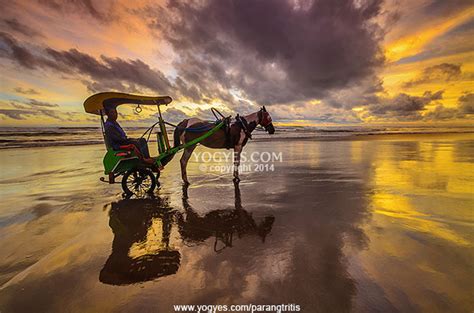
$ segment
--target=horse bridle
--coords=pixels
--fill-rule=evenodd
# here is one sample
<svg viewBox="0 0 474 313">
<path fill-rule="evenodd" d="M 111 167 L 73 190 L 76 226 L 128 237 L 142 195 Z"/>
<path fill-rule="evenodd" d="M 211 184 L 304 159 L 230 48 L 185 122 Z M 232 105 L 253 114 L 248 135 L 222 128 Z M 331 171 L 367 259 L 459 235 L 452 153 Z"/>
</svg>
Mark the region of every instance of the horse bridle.
<svg viewBox="0 0 474 313">
<path fill-rule="evenodd" d="M 259 124 L 264 127 L 266 127 L 270 124 L 271 124 L 272 121 L 271 120 L 265 125 L 261 124 L 263 120 L 263 112 L 265 112 L 267 111 L 263 108 L 261 108 L 257 115 L 258 117 L 258 123 L 256 124 Z"/>
</svg>

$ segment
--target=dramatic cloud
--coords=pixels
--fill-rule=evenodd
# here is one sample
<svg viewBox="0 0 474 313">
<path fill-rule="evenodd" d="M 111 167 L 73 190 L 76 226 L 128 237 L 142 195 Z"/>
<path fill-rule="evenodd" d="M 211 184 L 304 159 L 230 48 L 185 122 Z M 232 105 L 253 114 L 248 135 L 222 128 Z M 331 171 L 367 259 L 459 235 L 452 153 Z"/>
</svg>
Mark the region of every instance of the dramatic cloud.
<svg viewBox="0 0 474 313">
<path fill-rule="evenodd" d="M 21 87 L 18 87 L 14 88 L 14 90 L 16 93 L 28 95 L 38 95 L 41 93 L 33 88 L 25 89 Z"/>
<path fill-rule="evenodd" d="M 180 122 L 185 119 L 189 119 L 190 118 L 189 114 L 182 110 L 183 105 L 178 108 L 167 108 L 163 114 L 167 122 L 176 124 Z M 204 120 L 213 120 L 214 118 L 209 110 L 196 109 L 191 116 L 195 117 L 200 118 Z M 148 125 L 151 123 L 155 123 L 159 117 L 158 113 L 154 113 L 145 119 L 141 118 L 135 122 Z"/>
<path fill-rule="evenodd" d="M 474 42 L 468 39 L 473 37 L 474 31 L 474 22 L 472 18 L 472 2 L 462 0 L 446 1 L 431 0 L 429 1 L 423 1 L 425 5 L 420 5 L 421 12 L 416 12 L 410 7 L 405 7 L 406 12 L 401 11 L 402 21 L 397 25 L 402 27 L 395 27 L 400 35 L 405 36 L 413 32 L 417 34 L 404 43 L 413 46 L 421 45 L 419 49 L 411 50 L 415 53 L 401 53 L 402 58 L 395 63 L 400 64 L 412 63 L 426 60 L 452 56 L 463 53 L 469 52 L 474 49 Z M 430 7 L 443 7 L 443 9 L 429 10 Z M 424 40 L 424 37 L 432 39 L 433 40 Z M 453 58 L 457 61 L 460 58 Z"/>
<path fill-rule="evenodd" d="M 458 98 L 458 106 L 454 108 L 449 108 L 442 105 L 438 105 L 433 111 L 428 112 L 424 115 L 424 119 L 429 120 L 441 120 L 462 119 L 474 114 L 474 93 L 468 93 Z"/>
<path fill-rule="evenodd" d="M 383 83 L 382 81 L 375 77 L 369 77 L 369 78 L 361 80 L 347 87 L 342 89 L 329 91 L 327 95 L 322 100 L 323 103 L 331 107 L 350 109 L 355 106 L 366 106 L 370 104 L 377 103 L 379 100 L 378 93 L 384 92 Z"/>
<path fill-rule="evenodd" d="M 300 103 L 281 105 L 274 105 L 269 108 L 268 109 L 273 119 L 282 122 L 306 121 L 322 123 L 349 123 L 353 124 L 362 122 L 355 112 L 342 108 L 338 108 L 319 102 L 307 102 L 305 103 Z"/>
<path fill-rule="evenodd" d="M 76 49 L 72 49 L 65 51 L 60 51 L 49 48 L 33 52 L 29 48 L 19 43 L 11 34 L 0 33 L 0 57 L 4 57 L 9 59 L 28 69 L 36 69 L 41 68 L 55 71 L 67 74 L 74 74 L 85 75 L 91 78 L 92 82 L 87 80 L 83 81 L 91 91 L 101 91 L 113 89 L 125 91 L 137 91 L 137 85 L 154 91 L 163 94 L 168 94 L 171 90 L 172 84 L 161 71 L 152 69 L 149 65 L 140 60 L 126 60 L 101 56 L 99 60 L 87 54 L 81 52 Z"/>
<path fill-rule="evenodd" d="M 463 95 L 458 99 L 459 103 L 459 107 L 462 112 L 466 114 L 474 114 L 474 93 L 467 93 Z"/>
<path fill-rule="evenodd" d="M 108 2 L 104 1 L 95 3 L 91 0 L 39 0 L 39 3 L 46 6 L 51 9 L 64 13 L 74 13 L 79 14 L 84 13 L 89 15 L 101 21 L 106 21 L 110 18 L 109 14 L 110 14 L 108 10 L 112 8 L 113 2 Z M 107 10 L 100 10 L 97 6 L 101 4 L 110 4 L 107 6 Z"/>
<path fill-rule="evenodd" d="M 8 33 L 0 32 L 0 57 L 8 58 L 13 60 L 22 66 L 29 69 L 34 69 L 43 64 L 46 65 L 46 61 L 40 57 L 33 54 L 26 48 L 20 45 L 16 39 Z M 55 65 L 52 63 L 47 65 L 52 67 Z"/>
<path fill-rule="evenodd" d="M 28 119 L 24 122 L 11 121 L 15 124 L 29 124 L 29 118 L 35 120 L 84 121 L 84 116 L 68 115 L 73 101 L 77 100 L 76 110 L 81 110 L 79 103 L 90 93 L 105 91 L 118 91 L 142 94 L 167 94 L 173 97 L 175 106 L 168 107 L 170 119 L 177 121 L 189 116 L 207 117 L 209 105 L 218 106 L 226 115 L 256 111 L 258 105 L 267 105 L 275 120 L 287 123 L 354 123 L 458 120 L 464 124 L 472 117 L 472 60 L 474 24 L 470 1 L 413 0 L 192 0 L 176 1 L 56 0 L 12 1 L 0 0 L 4 14 L 0 21 L 0 65 L 4 79 L 1 97 L 2 120 Z M 139 123 L 137 116 L 124 110 L 130 123 Z M 418 93 L 424 90 L 441 90 L 445 90 L 446 99 L 441 99 L 442 93 Z M 140 118 L 147 117 L 154 113 L 145 109 Z M 54 100 L 43 95 L 54 95 Z M 78 83 L 86 87 L 77 89 Z"/>
<path fill-rule="evenodd" d="M 59 121 L 63 121 L 67 120 L 62 117 L 62 113 L 55 110 L 39 108 L 37 109 L 0 109 L 0 114 L 13 119 L 18 120 L 24 120 L 34 116 L 45 117 L 49 117 L 55 119 Z"/>
<path fill-rule="evenodd" d="M 0 115 L 13 119 L 18 120 L 25 120 L 34 117 L 36 118 L 41 117 L 41 118 L 48 117 L 54 119 L 58 121 L 79 121 L 78 114 L 75 112 L 65 112 L 60 110 L 60 106 L 58 104 L 41 101 L 34 99 L 26 99 L 23 101 L 11 101 L 10 103 L 0 102 L 1 109 L 0 110 Z"/>
<path fill-rule="evenodd" d="M 174 99 L 186 98 L 198 102 L 211 102 L 214 98 L 224 102 L 231 107 L 241 107 L 244 102 L 237 99 L 227 90 L 219 90 L 211 87 L 219 83 L 209 83 L 207 88 L 203 87 L 200 92 L 205 91 L 205 96 L 200 93 L 194 85 L 190 85 L 178 76 L 172 81 L 166 77 L 164 73 L 157 69 L 153 69 L 147 64 L 141 60 L 126 60 L 119 58 L 113 58 L 102 55 L 99 59 L 93 57 L 76 49 L 61 51 L 50 48 L 41 49 L 30 47 L 21 43 L 10 34 L 0 32 L 0 56 L 11 60 L 19 65 L 31 70 L 42 69 L 54 71 L 77 78 L 92 92 L 97 92 L 115 90 L 124 92 L 145 93 L 144 88 L 158 94 L 172 94 Z M 90 79 L 85 79 L 77 76 L 86 76 Z"/>
<path fill-rule="evenodd" d="M 12 109 L 0 109 L 0 115 L 2 115 L 8 118 L 16 120 L 25 120 L 30 115 L 32 115 L 36 112 L 26 110 Z"/>
<path fill-rule="evenodd" d="M 38 101 L 34 99 L 28 99 L 28 103 L 27 101 L 26 104 L 32 107 L 57 107 L 60 105 L 51 103 L 46 102 Z"/>
<path fill-rule="evenodd" d="M 442 105 L 437 105 L 434 110 L 431 111 L 426 113 L 423 117 L 426 120 L 447 120 L 463 118 L 465 115 L 457 108 L 447 108 Z"/>
<path fill-rule="evenodd" d="M 469 93 L 465 94 L 459 98 L 457 107 L 447 107 L 436 101 L 442 99 L 443 90 L 434 93 L 426 91 L 423 96 L 412 96 L 402 93 L 392 98 L 379 99 L 379 103 L 368 106 L 370 116 L 375 116 L 381 118 L 403 121 L 425 120 L 434 121 L 464 119 L 474 113 L 474 93 Z M 435 105 L 434 109 L 428 110 L 427 106 L 434 103 Z"/>
<path fill-rule="evenodd" d="M 8 28 L 13 31 L 28 37 L 43 37 L 43 35 L 37 30 L 31 27 L 20 22 L 15 18 L 10 18 L 12 19 L 7 19 L 3 20 L 3 21 Z"/>
<path fill-rule="evenodd" d="M 433 93 L 429 91 L 426 91 L 423 96 L 413 96 L 403 93 L 399 94 L 393 98 L 381 99 L 379 103 L 373 104 L 368 107 L 370 114 L 381 117 L 409 120 L 413 120 L 420 119 L 422 116 L 421 112 L 425 110 L 425 106 L 429 104 L 433 101 L 442 99 L 443 90 Z"/>
<path fill-rule="evenodd" d="M 109 82 L 113 82 L 117 83 L 124 82 L 133 88 L 133 86 L 138 85 L 166 94 L 170 93 L 171 83 L 161 71 L 151 69 L 149 65 L 140 60 L 125 60 L 118 58 L 110 58 L 102 55 L 100 61 L 86 54 L 82 53 L 75 49 L 64 51 L 59 51 L 48 48 L 46 51 L 47 55 L 51 57 L 61 66 L 61 70 L 65 72 L 74 71 L 80 74 L 84 74 L 89 76 L 96 81 L 102 82 L 102 84 Z"/>
<path fill-rule="evenodd" d="M 403 86 L 409 88 L 414 86 L 432 82 L 445 82 L 460 79 L 461 77 L 461 65 L 445 63 L 440 64 L 425 68 L 421 74 L 415 79 L 405 83 Z"/>
<path fill-rule="evenodd" d="M 201 94 L 210 97 L 224 90 L 242 91 L 247 98 L 262 104 L 284 103 L 324 97 L 331 91 L 348 87 L 360 80 L 375 76 L 376 69 L 383 64 L 384 59 L 381 52 L 380 45 L 383 34 L 379 26 L 372 21 L 380 14 L 382 1 L 323 0 L 317 1 L 276 1 L 270 0 L 246 1 L 208 0 L 210 1 L 169 2 L 167 8 L 154 9 L 155 19 L 149 25 L 159 30 L 171 44 L 180 57 L 175 65 L 179 75 L 189 84 L 193 85 Z"/>
</svg>

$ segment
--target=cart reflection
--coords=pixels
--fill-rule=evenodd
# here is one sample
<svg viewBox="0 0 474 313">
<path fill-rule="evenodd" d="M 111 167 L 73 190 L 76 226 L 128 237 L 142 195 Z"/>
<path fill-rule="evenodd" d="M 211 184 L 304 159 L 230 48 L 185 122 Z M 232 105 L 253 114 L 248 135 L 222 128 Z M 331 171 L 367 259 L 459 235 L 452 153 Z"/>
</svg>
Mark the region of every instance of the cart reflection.
<svg viewBox="0 0 474 313">
<path fill-rule="evenodd" d="M 104 283 L 114 285 L 120 285 L 131 284 L 151 280 L 168 275 L 175 274 L 179 268 L 181 255 L 177 250 L 170 247 L 170 235 L 174 216 L 174 212 L 169 206 L 166 200 L 156 198 L 154 199 L 125 199 L 112 204 L 109 214 L 109 224 L 114 234 L 111 253 L 99 275 L 99 280 Z"/>
<path fill-rule="evenodd" d="M 239 184 L 235 182 L 235 208 L 214 210 L 200 216 L 192 207 L 189 202 L 187 187 L 183 187 L 183 193 L 182 197 L 184 212 L 180 212 L 170 207 L 168 199 L 163 197 L 157 197 L 146 199 L 125 199 L 111 204 L 109 215 L 109 224 L 114 234 L 112 246 L 112 252 L 100 272 L 99 279 L 102 283 L 114 285 L 125 285 L 148 281 L 175 274 L 180 266 L 181 254 L 169 239 L 180 237 L 186 246 L 198 245 L 214 237 L 214 251 L 221 252 L 228 247 L 232 247 L 235 236 L 239 238 L 246 235 L 259 237 L 263 243 L 271 231 L 274 220 L 274 216 L 266 216 L 258 224 L 254 219 L 251 214 L 242 208 Z M 173 227 L 177 227 L 178 233 L 172 235 Z"/>
</svg>

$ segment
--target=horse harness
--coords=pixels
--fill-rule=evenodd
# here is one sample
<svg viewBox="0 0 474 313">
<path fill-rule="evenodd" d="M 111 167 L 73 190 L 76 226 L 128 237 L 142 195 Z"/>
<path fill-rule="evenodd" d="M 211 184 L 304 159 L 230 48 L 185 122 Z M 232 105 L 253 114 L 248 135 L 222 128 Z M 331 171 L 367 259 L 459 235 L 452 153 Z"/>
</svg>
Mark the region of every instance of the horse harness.
<svg viewBox="0 0 474 313">
<path fill-rule="evenodd" d="M 239 140 L 241 131 L 243 131 L 245 135 L 245 141 L 252 138 L 252 132 L 258 124 L 264 123 L 271 123 L 271 120 L 267 120 L 263 113 L 265 111 L 261 110 L 257 113 L 258 120 L 250 123 L 244 117 L 237 114 L 233 123 L 230 116 L 225 117 L 216 110 L 215 111 L 219 113 L 222 117 L 221 121 L 224 121 L 224 125 L 222 129 L 225 133 L 225 146 L 227 150 L 234 147 L 235 142 L 233 142 L 233 134 L 232 127 L 238 127 Z M 189 128 L 185 126 L 181 126 L 182 129 L 193 132 L 201 132 L 205 128 L 210 126 L 206 126 L 194 128 Z M 175 127 L 180 128 L 180 125 Z"/>
<path fill-rule="evenodd" d="M 262 121 L 263 117 L 263 112 L 259 110 L 258 115 L 258 120 L 255 122 L 251 122 L 256 124 L 253 128 L 249 124 L 245 117 L 241 116 L 238 114 L 236 115 L 234 124 L 233 122 L 232 124 L 231 121 L 230 117 L 225 118 L 225 122 L 224 129 L 226 137 L 226 148 L 228 149 L 233 148 L 231 129 L 232 126 L 235 125 L 240 128 L 241 131 L 243 131 L 246 137 L 245 139 L 252 139 L 252 135 L 251 133 L 256 126 Z"/>
</svg>

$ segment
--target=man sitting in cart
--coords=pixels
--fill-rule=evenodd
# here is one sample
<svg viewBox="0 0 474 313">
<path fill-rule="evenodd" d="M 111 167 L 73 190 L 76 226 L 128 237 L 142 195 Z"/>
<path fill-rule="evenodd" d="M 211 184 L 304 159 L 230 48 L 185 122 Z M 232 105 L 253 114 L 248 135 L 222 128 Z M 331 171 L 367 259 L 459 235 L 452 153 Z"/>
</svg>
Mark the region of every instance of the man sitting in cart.
<svg viewBox="0 0 474 313">
<path fill-rule="evenodd" d="M 104 124 L 106 141 L 108 146 L 115 150 L 119 150 L 126 146 L 132 145 L 138 149 L 141 158 L 147 163 L 155 163 L 154 159 L 150 158 L 147 142 L 144 138 L 135 139 L 127 137 L 125 132 L 117 121 L 118 114 L 115 107 L 105 108 L 105 114 L 107 115 L 107 119 Z"/>
</svg>

